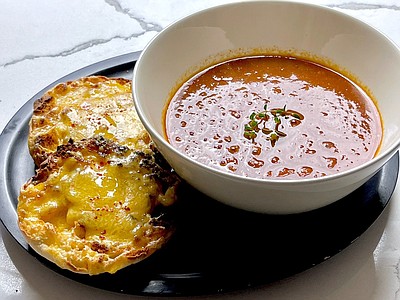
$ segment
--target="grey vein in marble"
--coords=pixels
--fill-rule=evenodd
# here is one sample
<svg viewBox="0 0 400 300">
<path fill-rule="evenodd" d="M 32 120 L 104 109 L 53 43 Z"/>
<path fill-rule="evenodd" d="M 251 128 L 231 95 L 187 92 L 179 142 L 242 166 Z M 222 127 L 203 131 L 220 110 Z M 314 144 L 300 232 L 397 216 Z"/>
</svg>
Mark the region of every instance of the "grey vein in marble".
<svg viewBox="0 0 400 300">
<path fill-rule="evenodd" d="M 136 38 L 144 34 L 145 33 L 142 33 L 138 34 L 133 34 L 129 36 L 125 37 L 119 36 L 115 36 L 109 39 L 96 39 L 77 45 L 74 47 L 70 49 L 68 49 L 58 53 L 41 55 L 27 55 L 21 58 L 8 62 L 1 66 L 5 67 L 16 64 L 20 62 L 28 60 L 32 60 L 42 58 L 48 58 L 63 57 L 68 56 L 81 51 L 85 50 L 94 46 L 99 46 L 97 45 L 105 44 L 113 40 L 117 39 L 128 40 L 132 38 Z"/>
<path fill-rule="evenodd" d="M 367 10 L 386 9 L 400 11 L 400 6 L 394 5 L 386 5 L 374 4 L 360 3 L 350 2 L 348 3 L 326 5 L 329 7 L 342 9 L 353 10 Z"/>
<path fill-rule="evenodd" d="M 106 3 L 111 6 L 114 7 L 117 12 L 122 13 L 137 21 L 143 29 L 143 30 L 148 31 L 154 31 L 158 32 L 162 30 L 162 27 L 158 25 L 159 24 L 145 22 L 143 19 L 130 12 L 130 9 L 124 9 L 121 5 L 117 0 L 105 0 L 105 4 Z"/>
<path fill-rule="evenodd" d="M 125 9 L 121 6 L 119 2 L 115 0 L 105 0 L 105 3 L 113 7 L 117 12 L 125 15 L 139 23 L 144 32 L 137 34 L 133 34 L 127 37 L 115 36 L 109 39 L 99 39 L 91 40 L 87 42 L 77 45 L 74 47 L 63 51 L 58 53 L 42 55 L 27 55 L 18 59 L 8 62 L 1 66 L 5 67 L 16 64 L 20 62 L 28 60 L 32 60 L 42 58 L 48 58 L 63 57 L 68 56 L 81 51 L 98 45 L 105 44 L 115 39 L 119 39 L 128 40 L 132 38 L 136 38 L 142 35 L 147 32 L 158 32 L 162 30 L 161 26 L 157 24 L 145 22 L 143 19 L 131 13 L 129 9 Z"/>
<path fill-rule="evenodd" d="M 395 273 L 397 280 L 398 278 L 398 282 L 400 282 L 400 258 L 394 266 L 393 264 L 393 266 L 395 270 L 394 271 L 394 275 Z M 398 297 L 400 293 L 400 287 L 399 285 L 395 292 L 395 299 L 398 299 Z"/>
</svg>

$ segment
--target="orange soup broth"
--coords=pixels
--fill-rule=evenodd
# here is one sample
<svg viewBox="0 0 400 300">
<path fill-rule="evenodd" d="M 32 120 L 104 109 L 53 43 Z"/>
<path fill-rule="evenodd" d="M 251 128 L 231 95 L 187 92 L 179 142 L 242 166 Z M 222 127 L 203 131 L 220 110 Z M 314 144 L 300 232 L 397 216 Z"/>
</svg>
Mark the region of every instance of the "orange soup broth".
<svg viewBox="0 0 400 300">
<path fill-rule="evenodd" d="M 189 157 L 201 163 L 217 169 L 243 176 L 257 178 L 292 179 L 321 177 L 350 169 L 372 159 L 378 151 L 382 137 L 382 123 L 378 109 L 370 96 L 362 89 L 340 73 L 314 62 L 297 58 L 280 56 L 254 56 L 234 59 L 217 64 L 204 70 L 185 82 L 177 91 L 170 101 L 165 113 L 165 133 L 172 146 Z"/>
</svg>

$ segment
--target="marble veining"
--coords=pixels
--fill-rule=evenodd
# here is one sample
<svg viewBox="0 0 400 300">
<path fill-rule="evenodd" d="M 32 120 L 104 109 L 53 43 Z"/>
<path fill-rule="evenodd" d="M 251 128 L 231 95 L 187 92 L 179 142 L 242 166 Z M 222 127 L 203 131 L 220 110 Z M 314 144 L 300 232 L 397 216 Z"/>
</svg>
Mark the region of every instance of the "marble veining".
<svg viewBox="0 0 400 300">
<path fill-rule="evenodd" d="M 120 2 L 116 0 L 106 0 L 104 1 L 113 7 L 114 7 L 117 12 L 122 13 L 127 15 L 131 18 L 139 22 L 144 31 L 154 31 L 158 32 L 162 30 L 162 26 L 158 24 L 144 21 L 144 19 L 139 16 L 137 16 L 128 8 L 124 8 L 122 7 Z"/>
<path fill-rule="evenodd" d="M 393 273 L 395 274 L 398 281 L 399 282 L 397 290 L 395 292 L 395 299 L 397 299 L 400 295 L 400 257 L 397 261 L 397 263 L 392 267 L 394 267 L 394 271 Z"/>
<path fill-rule="evenodd" d="M 366 9 L 367 10 L 386 9 L 393 10 L 397 11 L 400 10 L 400 6 L 399 6 L 395 4 L 381 4 L 365 3 L 361 3 L 349 2 L 347 3 L 326 5 L 329 7 L 345 9 L 352 10 L 362 10 Z"/>
<path fill-rule="evenodd" d="M 0 57 L 0 67 L 6 67 L 28 60 L 32 60 L 40 58 L 50 58 L 63 57 L 78 53 L 87 49 L 109 43 L 114 40 L 130 41 L 141 36 L 145 33 L 156 33 L 162 30 L 166 24 L 175 20 L 174 15 L 181 16 L 189 13 L 193 10 L 205 8 L 209 6 L 225 3 L 230 1 L 194 1 L 203 4 L 194 6 L 184 5 L 180 7 L 176 4 L 181 2 L 179 0 L 169 1 L 168 6 L 176 8 L 175 14 L 170 14 L 170 17 L 160 23 L 146 19 L 142 14 L 148 13 L 151 10 L 153 14 L 160 7 L 166 6 L 162 1 L 138 1 L 134 4 L 142 8 L 138 10 L 132 5 L 133 3 L 128 1 L 108 0 L 104 0 L 105 4 L 113 8 L 114 12 L 121 14 L 131 20 L 139 26 L 133 26 L 128 35 L 124 29 L 125 34 L 121 33 L 107 37 L 89 39 L 76 44 L 69 48 L 60 50 L 54 49 L 60 47 L 44 47 L 47 51 L 40 51 L 40 54 L 32 54 L 18 55 L 18 52 L 12 53 L 13 60 L 4 61 L 5 57 Z M 400 7 L 394 3 L 381 4 L 338 1 L 340 3 L 324 3 L 326 6 L 346 11 L 359 10 L 377 10 L 384 9 L 396 11 L 400 11 Z M 131 25 L 121 18 L 120 22 L 115 23 L 120 24 L 119 29 Z M 64 26 L 66 27 L 62 29 L 64 33 L 69 31 L 73 33 L 68 24 Z M 101 17 L 94 15 L 88 19 L 95 21 Z M 73 22 L 72 16 L 65 19 L 65 20 Z M 70 4 L 64 4 L 67 9 Z M 86 31 L 85 26 L 80 30 Z M 98 27 L 99 31 L 101 31 L 101 27 Z M 94 28 L 89 28 L 91 32 Z M 26 52 L 30 49 L 27 47 Z M 58 4 L 51 4 L 55 6 Z"/>
</svg>

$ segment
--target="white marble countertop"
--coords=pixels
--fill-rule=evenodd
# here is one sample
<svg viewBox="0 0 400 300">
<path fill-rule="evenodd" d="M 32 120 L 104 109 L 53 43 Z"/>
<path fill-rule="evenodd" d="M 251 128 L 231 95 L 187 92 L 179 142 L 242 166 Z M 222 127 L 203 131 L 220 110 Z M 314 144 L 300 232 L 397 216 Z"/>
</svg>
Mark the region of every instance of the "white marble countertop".
<svg viewBox="0 0 400 300">
<path fill-rule="evenodd" d="M 68 73 L 102 60 L 130 52 L 141 50 L 154 35 L 171 22 L 182 16 L 200 9 L 229 1 L 225 0 L 195 0 L 191 1 L 175 0 L 137 0 L 133 1 L 121 0 L 73 0 L 33 1 L 3 0 L 0 4 L 0 131 L 23 104 L 44 87 Z M 381 300 L 400 299 L 400 191 L 397 187 L 388 206 L 381 217 L 357 240 L 338 255 L 311 269 L 276 283 L 226 295 L 207 296 L 203 298 L 230 299 L 345 299 L 360 300 L 377 299 Z M 108 292 L 82 285 L 58 275 L 41 264 L 17 244 L 6 230 L 2 229 L 2 238 L 0 242 L 0 299 L 133 299 L 129 296 Z M 322 1 L 305 1 L 329 6 L 358 18 L 374 26 L 400 45 L 400 2 L 396 0 L 326 0 Z"/>
</svg>

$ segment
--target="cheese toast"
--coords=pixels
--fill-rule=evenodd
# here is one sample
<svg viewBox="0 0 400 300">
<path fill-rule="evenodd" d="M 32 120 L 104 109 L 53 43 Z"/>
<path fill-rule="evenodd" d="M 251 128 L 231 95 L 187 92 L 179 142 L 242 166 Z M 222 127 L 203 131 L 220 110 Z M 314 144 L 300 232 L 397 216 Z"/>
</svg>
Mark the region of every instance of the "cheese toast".
<svg viewBox="0 0 400 300">
<path fill-rule="evenodd" d="M 32 248 L 37 252 L 62 268 L 68 269 L 74 272 L 93 275 L 106 272 L 113 273 L 124 267 L 136 263 L 149 256 L 166 242 L 173 232 L 173 227 L 165 218 L 164 212 L 166 207 L 175 202 L 176 190 L 179 180 L 170 170 L 162 168 L 163 162 L 157 161 L 161 157 L 155 148 L 152 155 L 123 146 L 102 137 L 96 137 L 59 146 L 55 152 L 49 154 L 36 173 L 21 189 L 17 210 L 20 228 Z"/>
<path fill-rule="evenodd" d="M 145 151 L 150 140 L 149 136 L 138 117 L 132 100 L 131 81 L 123 78 L 110 78 L 102 76 L 91 76 L 59 84 L 48 91 L 39 99 L 35 101 L 32 117 L 30 121 L 30 129 L 28 139 L 29 151 L 37 166 L 46 159 L 48 154 L 55 151 L 59 145 L 67 144 L 69 140 L 78 141 L 96 136 L 101 136 L 136 150 Z"/>
</svg>

